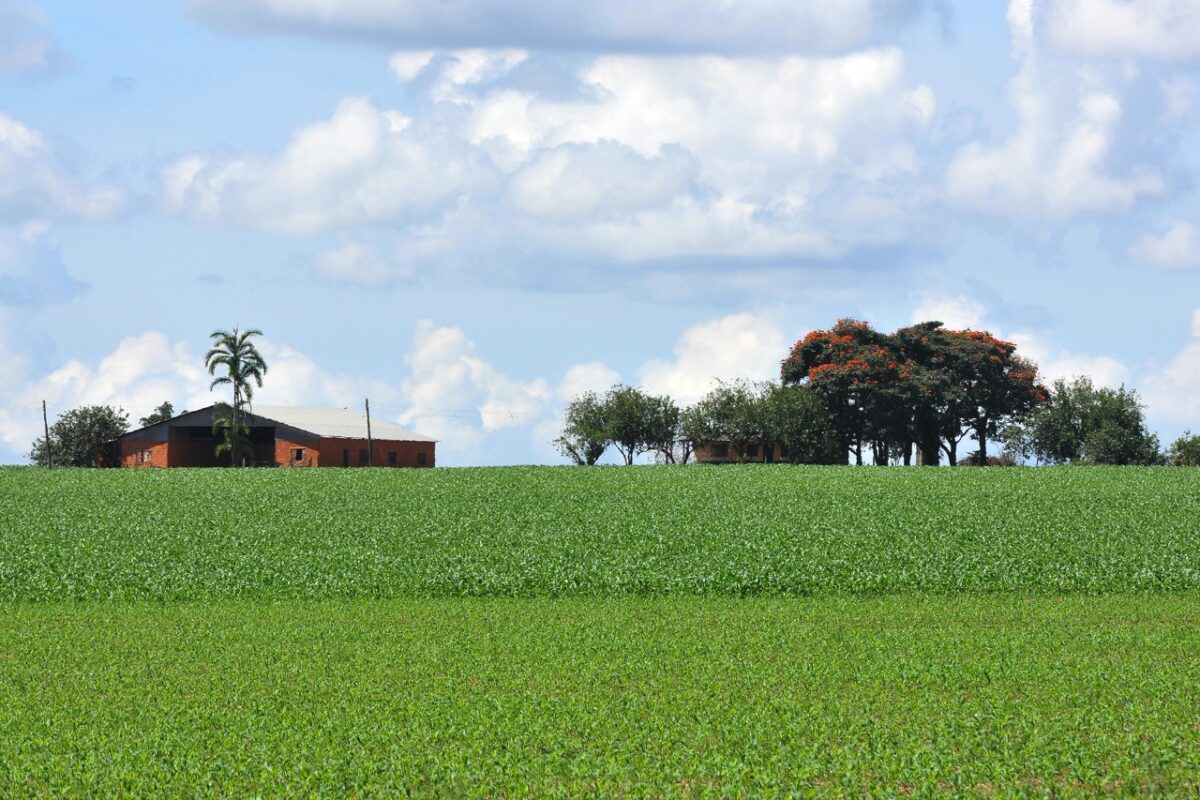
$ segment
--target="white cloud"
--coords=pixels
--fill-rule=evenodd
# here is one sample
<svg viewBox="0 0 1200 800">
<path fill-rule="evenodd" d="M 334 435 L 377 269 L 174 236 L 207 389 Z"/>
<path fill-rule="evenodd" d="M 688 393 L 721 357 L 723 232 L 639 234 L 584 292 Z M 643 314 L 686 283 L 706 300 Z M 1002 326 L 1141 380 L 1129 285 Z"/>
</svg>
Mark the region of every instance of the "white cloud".
<svg viewBox="0 0 1200 800">
<path fill-rule="evenodd" d="M 1160 234 L 1148 234 L 1139 242 L 1130 249 L 1130 256 L 1143 263 L 1166 270 L 1191 270 L 1200 269 L 1200 228 L 1186 220 L 1176 219 L 1167 223 Z"/>
<path fill-rule="evenodd" d="M 124 205 L 124 195 L 117 187 L 103 184 L 90 187 L 58 165 L 56 156 L 41 133 L 0 112 L 0 221 L 27 224 L 31 222 L 44 224 L 47 220 L 68 219 L 97 220 L 111 216 Z"/>
<path fill-rule="evenodd" d="M 1143 382 L 1143 395 L 1151 412 L 1154 416 L 1171 422 L 1191 426 L 1195 431 L 1200 414 L 1200 307 L 1193 312 L 1191 323 L 1192 338 L 1169 362 L 1150 373 Z"/>
<path fill-rule="evenodd" d="M 43 73 L 55 71 L 63 65 L 65 57 L 50 32 L 48 19 L 44 11 L 32 4 L 21 0 L 0 0 L 0 72 Z"/>
<path fill-rule="evenodd" d="M 948 295 L 931 293 L 925 295 L 913 311 L 910 320 L 913 324 L 931 321 L 941 321 L 946 328 L 961 330 L 978 330 L 983 327 L 986 311 L 983 305 L 971 298 L 963 295 Z"/>
<path fill-rule="evenodd" d="M 565 373 L 555 391 L 556 397 L 564 403 L 570 402 L 575 397 L 587 392 L 603 393 L 621 381 L 619 373 L 601 362 L 594 361 L 572 365 Z"/>
<path fill-rule="evenodd" d="M 1071 352 L 1053 345 L 1053 337 L 1046 333 L 1015 332 L 1006 337 L 1017 345 L 1019 354 L 1034 361 L 1038 366 L 1041 377 L 1047 382 L 1059 379 L 1070 380 L 1077 377 L 1088 377 L 1096 384 L 1101 386 L 1116 387 L 1128 381 L 1131 373 L 1129 367 L 1120 360 L 1110 356 L 1081 354 Z"/>
<path fill-rule="evenodd" d="M 393 54 L 389 59 L 388 65 L 390 70 L 397 79 L 406 83 L 412 81 L 429 66 L 436 54 L 434 50 L 422 50 L 418 51 L 399 51 Z"/>
<path fill-rule="evenodd" d="M 411 351 L 405 358 L 410 376 L 401 384 L 406 409 L 400 418 L 402 422 L 440 439 L 453 451 L 478 447 L 486 434 L 510 427 L 529 425 L 537 421 L 546 413 L 552 390 L 544 379 L 521 381 L 510 378 L 476 355 L 476 346 L 461 329 L 454 327 L 438 327 L 427 319 L 418 323 Z"/>
<path fill-rule="evenodd" d="M 787 343 L 781 331 L 767 318 L 757 314 L 742 313 L 730 315 L 693 326 L 684 331 L 674 353 L 674 361 L 652 360 L 643 365 L 639 373 L 641 386 L 650 393 L 670 395 L 680 406 L 694 403 L 715 387 L 718 381 L 745 378 L 756 380 L 778 379 L 781 360 L 787 351 Z"/>
<path fill-rule="evenodd" d="M 1112 57 L 1135 56 L 1169 60 L 1192 61 L 1200 59 L 1200 8 L 1194 0 L 1050 0 L 1044 13 L 1050 40 L 1056 45 L 1077 54 L 1096 57 Z"/>
<path fill-rule="evenodd" d="M 332 117 L 300 128 L 284 150 L 275 156 L 248 155 L 231 157 L 192 155 L 172 163 L 161 174 L 167 209 L 207 221 L 242 222 L 292 234 L 309 234 L 342 225 L 411 219 L 434 213 L 489 178 L 489 170 L 435 135 L 423 136 L 411 131 L 412 120 L 399 112 L 378 109 L 364 98 L 343 99 Z"/>
<path fill-rule="evenodd" d="M 947 174 L 947 192 L 955 204 L 989 213 L 1032 221 L 1060 220 L 1084 213 L 1106 213 L 1126 210 L 1142 197 L 1161 193 L 1166 186 L 1161 175 L 1151 167 L 1133 164 L 1124 176 L 1112 174 L 1113 148 L 1124 110 L 1118 93 L 1093 74 L 1066 64 L 1048 62 L 1038 46 L 1033 0 L 1011 0 L 1008 13 L 1014 59 L 1018 62 L 1018 73 L 1009 86 L 1009 96 L 1018 118 L 1017 130 L 999 144 L 972 141 L 955 155 Z"/>
<path fill-rule="evenodd" d="M 425 68 L 435 73 L 426 102 L 411 117 L 379 109 L 365 99 L 344 99 L 330 119 L 306 125 L 278 154 L 193 155 L 178 160 L 163 171 L 163 200 L 168 209 L 203 220 L 244 224 L 297 234 L 384 223 L 405 246 L 419 229 L 424 253 L 435 251 L 438 237 L 456 248 L 473 246 L 493 260 L 535 250 L 582 259 L 637 261 L 694 256 L 835 258 L 856 247 L 909 241 L 929 195 L 911 186 L 920 180 L 920 146 L 937 108 L 932 89 L 905 83 L 903 53 L 889 47 L 833 58 L 757 58 L 602 56 L 591 61 L 578 73 L 578 92 L 555 99 L 518 86 L 496 87 L 489 80 L 527 57 L 522 51 L 464 51 L 434 58 Z M 353 281 L 360 270 L 330 266 Z"/>
<path fill-rule="evenodd" d="M 695 158 L 678 146 L 666 146 L 654 157 L 644 157 L 629 147 L 610 141 L 603 141 L 593 144 L 566 144 L 541 151 L 512 176 L 509 185 L 509 197 L 516 208 L 525 215 L 553 222 L 585 222 L 609 214 L 624 214 L 671 205 L 676 198 L 685 199 L 695 192 L 699 166 Z"/>
<path fill-rule="evenodd" d="M 337 247 L 319 253 L 316 257 L 316 264 L 319 272 L 335 280 L 370 288 L 380 288 L 399 282 L 411 280 L 415 275 L 415 271 L 381 255 L 376 249 L 361 242 L 344 238 Z"/>
<path fill-rule="evenodd" d="M 481 0 L 442 2 L 363 0 L 335 3 L 324 0 L 191 0 L 191 14 L 221 28 L 278 31 L 389 42 L 405 48 L 522 47 L 561 50 L 644 52 L 834 52 L 862 45 L 884 30 L 914 19 L 927 4 L 918 0 L 740 0 L 660 0 L 652 4 L 636 0 L 610 0 L 600 3 L 577 0 L 511 0 L 500 6 Z"/>
</svg>

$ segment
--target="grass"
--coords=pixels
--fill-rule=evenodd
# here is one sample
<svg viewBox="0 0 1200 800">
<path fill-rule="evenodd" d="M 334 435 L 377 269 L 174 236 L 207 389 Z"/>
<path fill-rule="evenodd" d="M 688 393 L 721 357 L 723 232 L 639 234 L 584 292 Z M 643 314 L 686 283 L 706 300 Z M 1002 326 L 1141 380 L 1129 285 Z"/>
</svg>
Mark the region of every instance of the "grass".
<svg viewBox="0 0 1200 800">
<path fill-rule="evenodd" d="M 539 600 L 477 599 L 293 602 L 17 604 L 0 619 L 0 795 L 337 796 L 751 796 L 797 794 L 1179 794 L 1200 792 L 1200 610 L 1194 597 L 1161 596 L 1046 598 L 1002 596 L 783 599 L 651 598 Z"/>
<path fill-rule="evenodd" d="M 812 468 L 747 466 L 712 468 L 524 468 L 437 470 L 95 471 L 0 469 L 0 600 L 155 600 L 493 596 L 778 595 L 995 592 L 1090 593 L 1200 590 L 1200 470 L 1113 468 L 951 470 Z"/>
</svg>

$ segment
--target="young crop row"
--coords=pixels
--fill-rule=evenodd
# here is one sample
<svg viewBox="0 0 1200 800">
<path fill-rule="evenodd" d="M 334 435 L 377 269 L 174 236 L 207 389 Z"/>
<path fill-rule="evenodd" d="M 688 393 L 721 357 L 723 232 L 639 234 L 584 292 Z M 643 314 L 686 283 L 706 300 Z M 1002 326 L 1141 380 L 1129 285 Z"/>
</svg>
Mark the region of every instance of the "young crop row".
<svg viewBox="0 0 1200 800">
<path fill-rule="evenodd" d="M 1120 468 L 902 470 L 747 466 L 711 468 L 510 468 L 443 470 L 96 471 L 0 469 L 0 600 L 396 597 L 413 596 L 784 595 L 889 593 L 1182 591 L 1200 589 L 1200 470 Z"/>
<path fill-rule="evenodd" d="M 1161 595 L 1146 597 L 1021 598 L 1012 596 L 770 599 L 658 598 L 547 600 L 470 599 L 198 604 L 20 604 L 0 616 L 0 796 L 593 796 L 608 797 L 899 796 L 1195 795 L 1200 767 L 1200 632 L 1192 599 Z"/>
</svg>

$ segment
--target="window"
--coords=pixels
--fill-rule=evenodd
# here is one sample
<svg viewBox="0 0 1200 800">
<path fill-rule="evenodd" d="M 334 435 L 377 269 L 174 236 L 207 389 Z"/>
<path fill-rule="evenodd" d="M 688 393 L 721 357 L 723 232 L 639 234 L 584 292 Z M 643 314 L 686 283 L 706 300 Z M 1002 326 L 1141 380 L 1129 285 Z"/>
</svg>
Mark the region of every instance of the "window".
<svg viewBox="0 0 1200 800">
<path fill-rule="evenodd" d="M 417 458 L 417 462 L 419 466 L 423 466 L 427 465 L 427 454 L 424 452 L 419 452 Z"/>
<path fill-rule="evenodd" d="M 140 459 L 140 463 L 147 464 L 152 463 L 152 450 L 144 450 L 139 453 Z"/>
<path fill-rule="evenodd" d="M 389 465 L 396 465 L 398 462 L 398 455 L 396 451 L 389 451 L 388 453 L 387 460 Z"/>
<path fill-rule="evenodd" d="M 350 452 L 348 448 L 343 448 L 343 467 L 350 467 Z"/>
<path fill-rule="evenodd" d="M 713 444 L 711 450 L 711 457 L 715 459 L 725 459 L 728 455 L 728 444 Z"/>
<path fill-rule="evenodd" d="M 292 451 L 292 460 L 295 462 L 300 462 L 304 460 L 306 455 L 305 448 L 294 448 Z"/>
<path fill-rule="evenodd" d="M 360 449 L 359 454 L 359 461 L 360 465 L 364 465 L 368 463 L 369 454 L 367 449 Z"/>
</svg>

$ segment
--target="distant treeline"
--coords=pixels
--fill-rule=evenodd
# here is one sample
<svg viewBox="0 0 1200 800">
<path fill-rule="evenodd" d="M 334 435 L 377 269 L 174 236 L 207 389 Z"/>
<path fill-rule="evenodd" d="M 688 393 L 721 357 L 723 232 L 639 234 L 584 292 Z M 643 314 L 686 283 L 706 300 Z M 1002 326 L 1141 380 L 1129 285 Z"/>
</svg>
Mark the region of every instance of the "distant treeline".
<svg viewBox="0 0 1200 800">
<path fill-rule="evenodd" d="M 640 453 L 652 453 L 665 463 L 687 463 L 698 448 L 725 444 L 735 460 L 768 460 L 777 447 L 792 463 L 863 464 L 867 454 L 876 465 L 922 463 L 1016 464 L 1032 459 L 1040 463 L 1153 464 L 1200 465 L 1200 436 L 1183 435 L 1165 454 L 1145 425 L 1144 410 L 1135 391 L 1095 386 L 1088 378 L 1042 384 L 1035 364 L 1017 354 L 1015 345 L 984 332 L 949 330 L 939 322 L 926 322 L 883 334 L 861 320 L 843 319 L 830 329 L 811 332 L 793 346 L 781 365 L 780 382 L 753 383 L 742 380 L 720 384 L 696 404 L 682 408 L 669 397 L 648 394 L 635 387 L 617 385 L 605 393 L 588 392 L 575 397 L 567 409 L 562 433 L 554 444 L 576 464 L 593 465 L 613 446 L 627 465 Z M 978 445 L 964 460 L 959 452 L 968 436 Z M 998 457 L 988 453 L 993 441 L 1003 445 Z"/>
</svg>

